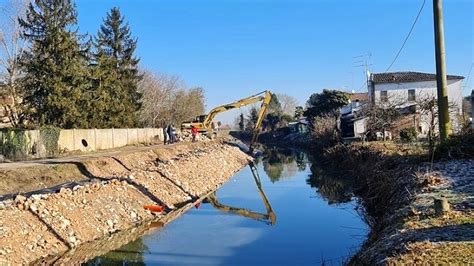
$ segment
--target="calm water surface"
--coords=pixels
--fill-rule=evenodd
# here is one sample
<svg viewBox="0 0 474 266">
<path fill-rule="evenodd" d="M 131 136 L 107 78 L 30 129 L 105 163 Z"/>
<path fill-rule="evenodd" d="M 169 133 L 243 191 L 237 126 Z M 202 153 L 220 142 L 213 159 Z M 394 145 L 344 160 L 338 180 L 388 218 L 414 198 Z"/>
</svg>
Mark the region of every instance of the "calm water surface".
<svg viewBox="0 0 474 266">
<path fill-rule="evenodd" d="M 351 184 L 341 177 L 329 177 L 312 165 L 305 152 L 296 150 L 268 149 L 256 163 L 261 182 L 261 186 L 276 217 L 276 223 L 272 223 L 249 166 L 236 174 L 232 179 L 216 192 L 216 197 L 220 207 L 229 206 L 235 207 L 232 212 L 216 209 L 211 203 L 204 203 L 198 208 L 193 209 L 163 228 L 89 262 L 90 265 L 114 264 L 132 265 L 137 264 L 148 265 L 316 265 L 324 263 L 328 265 L 339 265 L 357 251 L 367 234 L 367 226 L 359 216 L 355 209 L 356 205 L 352 197 Z"/>
</svg>

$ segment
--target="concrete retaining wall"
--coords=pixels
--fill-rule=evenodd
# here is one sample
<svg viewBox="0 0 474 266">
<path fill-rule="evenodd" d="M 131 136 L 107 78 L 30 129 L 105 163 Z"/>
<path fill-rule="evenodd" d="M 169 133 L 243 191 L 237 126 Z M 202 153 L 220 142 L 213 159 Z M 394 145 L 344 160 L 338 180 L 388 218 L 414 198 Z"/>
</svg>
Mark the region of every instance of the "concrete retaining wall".
<svg viewBox="0 0 474 266">
<path fill-rule="evenodd" d="M 163 132 L 161 128 L 135 128 L 117 129 L 111 128 L 113 129 L 82 129 L 62 130 L 58 142 L 59 150 L 77 151 L 75 150 L 86 151 L 92 151 L 116 148 L 135 144 L 146 143 L 150 143 L 154 141 L 159 141 L 163 140 Z"/>
<path fill-rule="evenodd" d="M 163 140 L 163 130 L 160 128 L 133 128 L 117 129 L 113 128 L 111 129 L 75 129 L 61 130 L 58 141 L 58 147 L 60 152 L 75 151 L 79 151 L 88 152 L 100 150 L 117 148 L 125 146 L 144 143 L 150 143 Z M 28 141 L 24 153 L 33 158 L 41 158 L 48 155 L 41 140 L 40 131 L 38 130 L 30 130 L 25 131 Z M 0 144 L 4 143 L 5 135 L 7 133 L 0 131 Z"/>
</svg>

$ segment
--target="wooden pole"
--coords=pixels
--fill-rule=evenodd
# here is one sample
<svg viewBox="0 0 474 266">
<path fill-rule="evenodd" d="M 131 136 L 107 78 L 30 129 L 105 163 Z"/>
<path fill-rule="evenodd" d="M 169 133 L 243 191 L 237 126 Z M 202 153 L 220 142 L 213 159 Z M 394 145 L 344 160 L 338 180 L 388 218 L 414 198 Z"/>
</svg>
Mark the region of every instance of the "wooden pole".
<svg viewBox="0 0 474 266">
<path fill-rule="evenodd" d="M 443 143 L 447 139 L 451 133 L 451 125 L 449 116 L 448 99 L 447 79 L 445 57 L 444 32 L 443 21 L 442 4 L 442 0 L 433 0 L 434 24 L 435 50 L 436 63 L 437 85 L 438 111 L 439 128 L 440 138 Z"/>
</svg>

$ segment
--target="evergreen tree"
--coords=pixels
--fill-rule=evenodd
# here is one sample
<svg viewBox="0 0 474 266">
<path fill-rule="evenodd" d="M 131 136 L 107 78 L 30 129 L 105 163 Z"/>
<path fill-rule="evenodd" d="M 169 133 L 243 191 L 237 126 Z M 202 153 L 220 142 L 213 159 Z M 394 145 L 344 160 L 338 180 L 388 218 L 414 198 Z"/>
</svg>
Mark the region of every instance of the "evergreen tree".
<svg viewBox="0 0 474 266">
<path fill-rule="evenodd" d="M 277 95 L 273 93 L 271 93 L 271 99 L 269 104 L 268 107 L 267 113 L 274 113 L 278 114 L 282 113 L 282 107 Z"/>
<path fill-rule="evenodd" d="M 19 20 L 24 36 L 31 44 L 31 48 L 21 60 L 25 73 L 22 80 L 25 91 L 25 104 L 29 109 L 28 118 L 34 125 L 53 125 L 65 128 L 80 127 L 88 126 L 84 115 L 84 111 L 81 107 L 83 92 L 88 87 L 87 68 L 87 60 L 80 44 L 80 37 L 74 28 L 77 22 L 77 13 L 74 4 L 69 0 L 36 0 L 29 4 L 25 18 Z"/>
<path fill-rule="evenodd" d="M 239 124 L 238 122 L 239 129 L 240 131 L 244 131 L 245 127 L 245 122 L 244 115 L 245 114 L 241 113 L 239 119 Z"/>
<path fill-rule="evenodd" d="M 301 106 L 296 106 L 294 114 L 294 118 L 297 120 L 298 120 L 304 116 L 304 108 Z"/>
<path fill-rule="evenodd" d="M 311 95 L 307 102 L 307 109 L 304 114 L 306 116 L 312 118 L 318 116 L 330 115 L 337 116 L 339 115 L 339 109 L 344 106 L 348 104 L 350 98 L 348 93 L 342 91 L 323 89 L 322 93 L 315 93 Z"/>
<path fill-rule="evenodd" d="M 95 40 L 95 51 L 93 63 L 92 74 L 94 81 L 91 104 L 95 110 L 90 119 L 95 127 L 132 127 L 138 125 L 138 111 L 141 106 L 141 95 L 138 90 L 138 86 L 141 79 L 138 69 L 139 60 L 134 55 L 137 43 L 135 39 L 132 38 L 128 24 L 125 24 L 118 8 L 112 8 L 104 20 Z"/>
</svg>

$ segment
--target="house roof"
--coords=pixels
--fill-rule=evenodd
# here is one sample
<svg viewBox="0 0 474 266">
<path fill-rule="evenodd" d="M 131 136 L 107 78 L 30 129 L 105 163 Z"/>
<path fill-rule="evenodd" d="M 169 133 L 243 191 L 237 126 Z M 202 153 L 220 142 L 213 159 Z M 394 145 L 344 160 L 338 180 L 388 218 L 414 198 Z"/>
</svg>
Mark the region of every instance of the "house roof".
<svg viewBox="0 0 474 266">
<path fill-rule="evenodd" d="M 368 102 L 368 93 L 352 93 L 350 96 L 351 103 L 352 102 L 357 102 L 355 101 L 362 102 Z"/>
<path fill-rule="evenodd" d="M 372 73 L 372 81 L 375 83 L 400 83 L 411 82 L 428 81 L 432 81 L 436 80 L 436 74 L 427 73 L 419 72 L 414 72 L 408 71 L 406 72 L 398 72 L 376 73 Z M 447 80 L 461 80 L 465 78 L 463 76 L 451 75 L 447 75 Z"/>
</svg>

